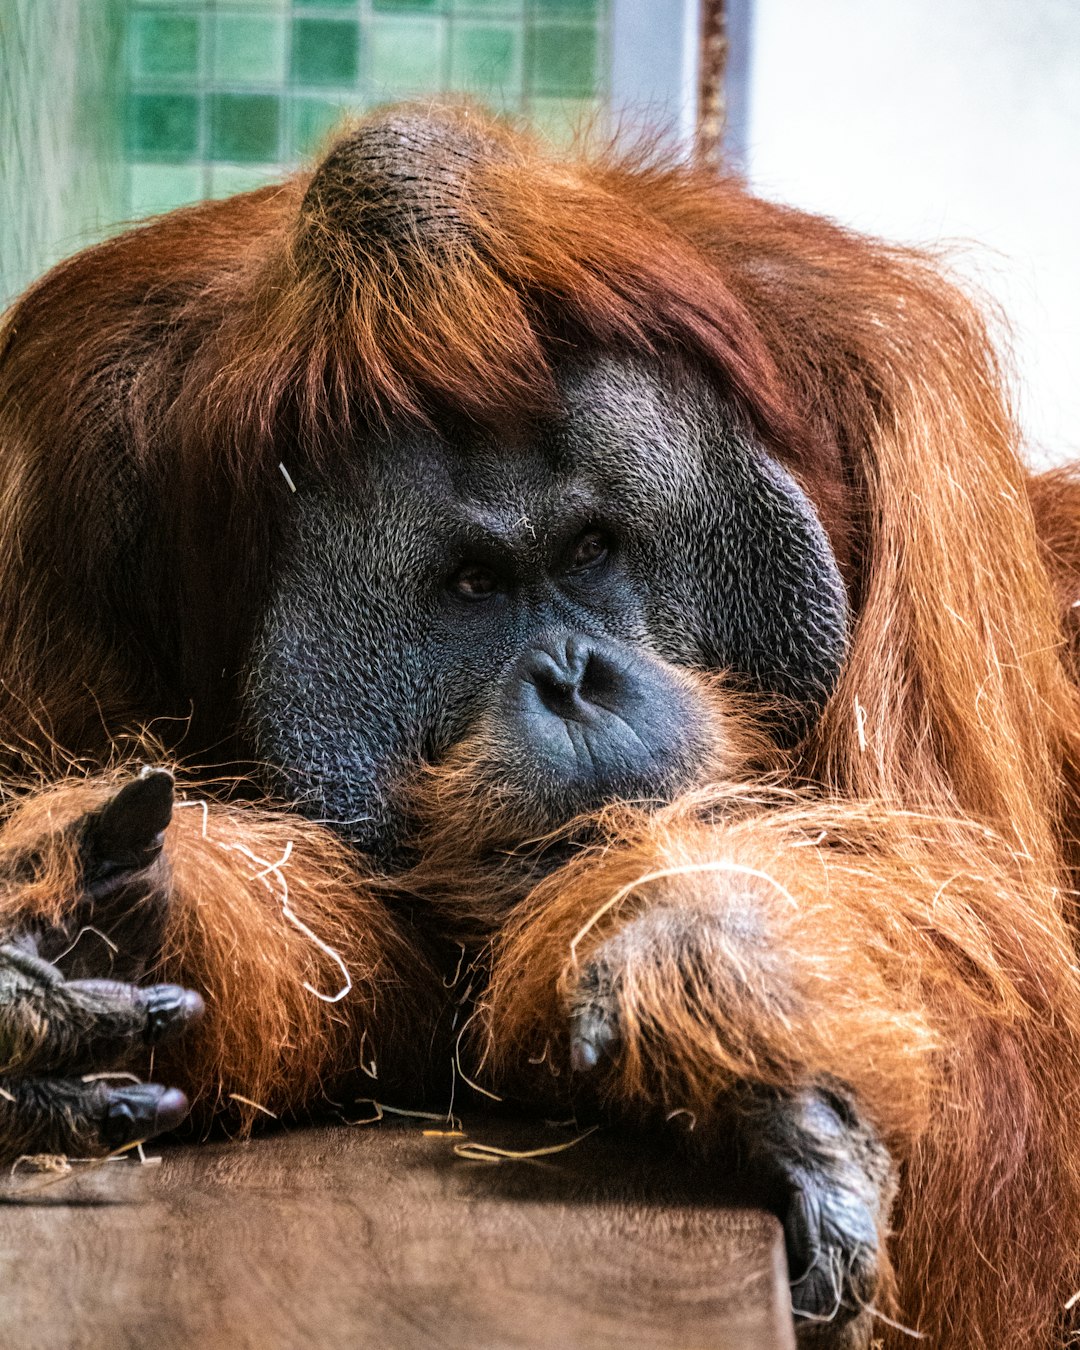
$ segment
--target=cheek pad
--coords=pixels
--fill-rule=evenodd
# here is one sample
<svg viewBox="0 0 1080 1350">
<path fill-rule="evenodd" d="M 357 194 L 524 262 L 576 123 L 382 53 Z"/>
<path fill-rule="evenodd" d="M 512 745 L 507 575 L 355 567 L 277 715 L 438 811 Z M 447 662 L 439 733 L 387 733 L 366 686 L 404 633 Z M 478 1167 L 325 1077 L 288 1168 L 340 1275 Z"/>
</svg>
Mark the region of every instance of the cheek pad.
<svg viewBox="0 0 1080 1350">
<path fill-rule="evenodd" d="M 419 756 L 418 727 L 430 720 L 431 680 L 426 677 L 427 654 L 417 648 L 414 624 L 391 603 L 394 597 L 373 591 L 370 576 L 385 570 L 377 542 L 356 534 L 351 506 L 328 495 L 300 492 L 290 499 L 290 516 L 279 543 L 278 565 L 266 613 L 251 654 L 244 696 L 245 730 L 274 792 L 294 802 L 304 814 L 333 823 L 343 835 L 368 849 L 376 850 L 388 842 L 397 825 L 387 801 L 396 776 Z"/>
<path fill-rule="evenodd" d="M 700 523 L 681 585 L 687 596 L 683 617 L 696 651 L 693 658 L 708 668 L 729 672 L 754 692 L 780 699 L 799 721 L 819 711 L 835 686 L 846 654 L 850 615 L 845 588 L 830 543 L 809 499 L 786 469 L 759 447 L 729 440 L 704 477 L 696 518 Z"/>
</svg>

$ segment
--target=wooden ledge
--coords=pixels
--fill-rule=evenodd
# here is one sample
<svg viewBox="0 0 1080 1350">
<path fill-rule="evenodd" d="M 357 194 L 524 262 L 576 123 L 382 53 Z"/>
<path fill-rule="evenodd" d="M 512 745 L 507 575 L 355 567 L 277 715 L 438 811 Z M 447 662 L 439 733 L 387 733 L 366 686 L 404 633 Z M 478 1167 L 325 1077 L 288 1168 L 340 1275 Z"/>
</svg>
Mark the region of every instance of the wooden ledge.
<svg viewBox="0 0 1080 1350">
<path fill-rule="evenodd" d="M 632 1350 L 641 1347 L 689 1350 L 794 1350 L 781 1230 L 774 1217 L 714 1198 L 691 1168 L 602 1132 L 537 1160 L 470 1161 L 454 1154 L 462 1138 L 424 1133 L 425 1121 L 284 1131 L 249 1142 L 147 1148 L 157 1165 L 114 1162 L 64 1178 L 20 1174 L 0 1199 L 0 1249 L 4 1281 L 0 1342 L 26 1350 L 174 1350 L 415 1348 Z M 520 1151 L 573 1139 L 574 1131 L 516 1119 L 480 1118 L 467 1124 L 468 1138 Z"/>
</svg>

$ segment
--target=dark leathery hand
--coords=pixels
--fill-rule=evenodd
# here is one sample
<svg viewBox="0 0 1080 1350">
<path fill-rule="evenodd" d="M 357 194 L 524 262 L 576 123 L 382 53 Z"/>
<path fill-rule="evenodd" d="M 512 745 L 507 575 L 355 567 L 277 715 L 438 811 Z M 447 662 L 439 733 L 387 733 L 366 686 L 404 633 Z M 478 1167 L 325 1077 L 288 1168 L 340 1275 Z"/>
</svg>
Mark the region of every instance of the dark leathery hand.
<svg viewBox="0 0 1080 1350">
<path fill-rule="evenodd" d="M 173 807 L 173 778 L 166 771 L 146 770 L 120 787 L 105 804 L 73 824 L 82 867 L 82 885 L 62 923 L 53 929 L 30 925 L 0 943 L 0 1160 L 38 1151 L 88 1156 L 118 1148 L 177 1126 L 187 1113 L 188 1100 L 178 1089 L 150 1083 L 124 1082 L 127 1067 L 146 1057 L 148 1048 L 176 1038 L 204 1013 L 201 995 L 171 983 L 139 984 L 115 977 L 119 973 L 137 978 L 157 958 L 169 892 L 164 837 Z M 96 936 L 82 937 L 88 927 Z"/>
<path fill-rule="evenodd" d="M 724 1122 L 718 1155 L 734 1147 L 740 1171 L 762 1203 L 774 1210 L 783 1224 L 799 1347 L 855 1350 L 869 1344 L 872 1303 L 880 1285 L 889 1210 L 896 1185 L 894 1166 L 883 1144 L 841 1085 L 828 1083 L 782 1092 L 747 1085 L 735 1088 L 728 1103 L 718 1103 L 717 1120 Z M 604 1086 L 617 1072 L 622 1040 L 623 965 L 627 959 L 641 960 L 656 915 L 639 918 L 599 947 L 583 967 L 568 1006 L 570 1066 L 587 1102 L 607 1099 Z M 685 942 L 693 944 L 693 923 L 685 926 Z M 697 955 L 688 945 L 684 958 L 691 963 Z M 708 1143 L 695 1136 L 697 1148 Z M 650 1053 L 663 1054 L 659 1044 Z"/>
</svg>

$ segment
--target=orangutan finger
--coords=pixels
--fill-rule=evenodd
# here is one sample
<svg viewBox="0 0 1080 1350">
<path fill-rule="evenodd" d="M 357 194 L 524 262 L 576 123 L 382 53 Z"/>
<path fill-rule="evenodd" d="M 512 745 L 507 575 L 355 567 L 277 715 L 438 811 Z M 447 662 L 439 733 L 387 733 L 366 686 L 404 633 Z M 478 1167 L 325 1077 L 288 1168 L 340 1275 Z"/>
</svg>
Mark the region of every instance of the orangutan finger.
<svg viewBox="0 0 1080 1350">
<path fill-rule="evenodd" d="M 0 1062 L 8 1072 L 17 1069 L 20 1073 L 66 1072 L 85 1067 L 106 1068 L 123 1061 L 134 1049 L 168 1040 L 179 1034 L 204 1011 L 199 994 L 168 983 L 143 987 L 113 981 L 90 979 L 64 982 L 55 968 L 23 949 L 10 944 L 0 950 Z"/>
<path fill-rule="evenodd" d="M 85 1082 L 78 1079 L 22 1079 L 0 1078 L 0 1160 L 8 1160 L 30 1152 L 86 1156 L 111 1151 L 177 1127 L 188 1113 L 188 1100 L 178 1089 L 143 1083 L 110 1085 L 102 1081 Z"/>
<path fill-rule="evenodd" d="M 610 1062 L 616 1054 L 619 1038 L 617 1024 L 609 1011 L 594 1004 L 590 1004 L 577 1008 L 570 1016 L 570 1062 L 572 1070 L 579 1074 L 589 1073 L 605 1062 Z"/>
<path fill-rule="evenodd" d="M 569 1011 L 570 1049 L 570 1066 L 576 1074 L 588 1074 L 604 1063 L 611 1063 L 616 1056 L 620 1037 L 618 1019 L 618 1000 L 614 977 L 602 962 L 594 961 L 587 967 L 574 993 Z"/>
<path fill-rule="evenodd" d="M 145 769 L 141 774 L 124 785 L 107 804 L 89 817 L 84 827 L 82 848 L 86 897 L 91 900 L 101 899 L 132 874 L 145 870 L 160 856 L 164 843 L 164 833 L 172 817 L 174 798 L 174 779 L 167 770 Z"/>
</svg>

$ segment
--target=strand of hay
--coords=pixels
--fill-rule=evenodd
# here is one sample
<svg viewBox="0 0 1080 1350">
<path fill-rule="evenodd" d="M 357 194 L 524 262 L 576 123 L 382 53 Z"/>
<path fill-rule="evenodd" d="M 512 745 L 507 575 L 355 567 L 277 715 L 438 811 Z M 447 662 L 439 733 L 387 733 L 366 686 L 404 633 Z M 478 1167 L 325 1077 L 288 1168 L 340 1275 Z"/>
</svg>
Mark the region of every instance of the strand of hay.
<svg viewBox="0 0 1080 1350">
<path fill-rule="evenodd" d="M 340 1003 L 351 991 L 353 986 L 351 974 L 339 952 L 316 935 L 289 906 L 289 889 L 287 880 L 282 870 L 292 854 L 293 843 L 290 839 L 281 858 L 276 862 L 270 862 L 257 856 L 243 844 L 224 844 L 218 845 L 226 851 L 237 852 L 247 857 L 262 869 L 253 876 L 272 892 L 273 888 L 269 879 L 272 875 L 277 880 L 281 888 L 279 900 L 282 914 L 292 925 L 335 962 L 342 974 L 344 982 L 338 992 L 332 995 L 325 994 L 305 980 L 302 987 L 322 1001 L 328 1003 Z"/>
<path fill-rule="evenodd" d="M 279 1118 L 278 1115 L 262 1104 L 238 1093 L 230 1092 L 228 1095 L 229 1099 L 245 1105 L 249 1106 L 275 1120 Z"/>
<path fill-rule="evenodd" d="M 372 1099 L 358 1098 L 355 1104 L 370 1104 L 376 1112 L 373 1116 L 346 1122 L 352 1125 L 361 1125 L 381 1122 L 385 1114 L 451 1124 L 453 1132 L 463 1133 L 462 1123 L 458 1118 L 442 1113 L 399 1108 Z"/>
<path fill-rule="evenodd" d="M 470 1142 L 453 1146 L 456 1156 L 475 1161 L 494 1161 L 507 1160 L 514 1161 L 531 1160 L 561 1153 L 575 1147 L 600 1128 L 597 1124 L 590 1127 L 571 1140 L 556 1144 L 528 1150 L 513 1150 L 477 1142 Z"/>
</svg>

